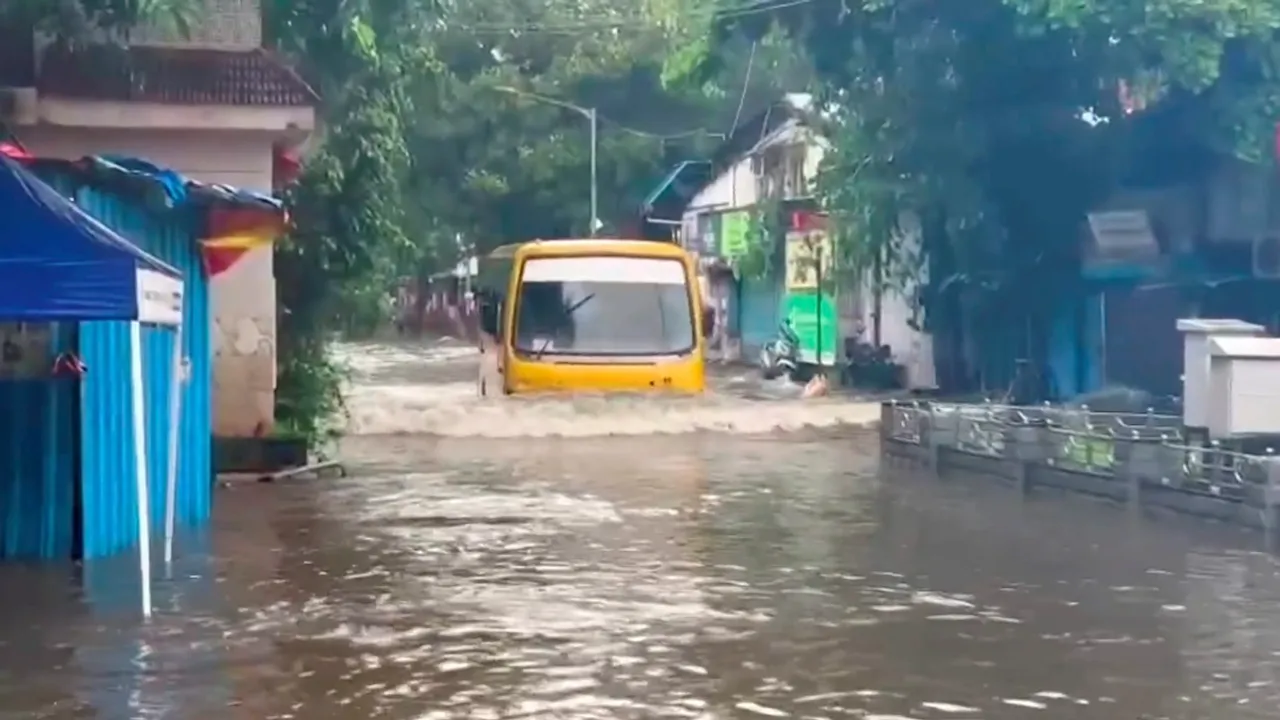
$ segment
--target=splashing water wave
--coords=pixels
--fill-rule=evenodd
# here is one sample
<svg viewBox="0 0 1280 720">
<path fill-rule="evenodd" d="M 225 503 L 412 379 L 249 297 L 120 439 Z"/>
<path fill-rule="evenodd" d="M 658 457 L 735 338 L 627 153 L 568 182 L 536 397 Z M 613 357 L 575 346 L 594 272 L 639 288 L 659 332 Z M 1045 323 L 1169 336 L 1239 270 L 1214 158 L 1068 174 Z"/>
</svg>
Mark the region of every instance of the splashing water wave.
<svg viewBox="0 0 1280 720">
<path fill-rule="evenodd" d="M 786 381 L 762 382 L 751 369 L 714 375 L 709 392 L 695 399 L 631 395 L 580 395 L 561 397 L 479 397 L 477 389 L 480 356 L 474 348 L 452 343 L 425 345 L 367 343 L 340 345 L 337 358 L 352 368 L 353 382 L 347 394 L 350 435 L 419 434 L 453 437 L 515 438 L 520 437 L 588 437 L 717 432 L 751 434 L 840 426 L 868 426 L 879 420 L 878 404 L 848 397 L 800 399 L 800 387 Z"/>
</svg>

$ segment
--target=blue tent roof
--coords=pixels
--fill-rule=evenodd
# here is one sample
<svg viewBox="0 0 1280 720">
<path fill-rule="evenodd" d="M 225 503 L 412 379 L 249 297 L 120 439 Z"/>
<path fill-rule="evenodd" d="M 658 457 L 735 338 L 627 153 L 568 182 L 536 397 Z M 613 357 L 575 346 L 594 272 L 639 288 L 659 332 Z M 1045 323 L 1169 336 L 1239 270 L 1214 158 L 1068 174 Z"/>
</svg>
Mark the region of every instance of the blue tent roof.
<svg viewBox="0 0 1280 720">
<path fill-rule="evenodd" d="M 7 156 L 0 156 L 0 320 L 20 321 L 136 319 L 138 311 L 138 269 L 150 269 L 175 278 L 182 278 L 179 272 L 146 253 L 86 213 Z"/>
</svg>

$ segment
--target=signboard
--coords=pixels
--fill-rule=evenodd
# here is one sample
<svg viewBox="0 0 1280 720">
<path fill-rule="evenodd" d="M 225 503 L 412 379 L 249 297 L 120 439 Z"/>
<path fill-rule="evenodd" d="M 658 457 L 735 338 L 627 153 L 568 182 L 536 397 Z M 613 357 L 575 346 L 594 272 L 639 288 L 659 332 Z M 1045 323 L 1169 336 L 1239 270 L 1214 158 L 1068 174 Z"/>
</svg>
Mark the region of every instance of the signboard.
<svg viewBox="0 0 1280 720">
<path fill-rule="evenodd" d="M 1155 272 L 1160 255 L 1159 245 L 1153 232 L 1148 214 L 1142 210 L 1120 210 L 1088 213 L 1087 219 L 1092 240 L 1084 256 L 1082 272 L 1085 278 L 1100 279 L 1140 278 L 1149 276 Z"/>
<path fill-rule="evenodd" d="M 746 254 L 749 242 L 750 224 L 750 215 L 745 211 L 732 211 L 720 214 L 720 238 L 719 253 L 721 257 L 728 259 L 736 258 Z"/>
<path fill-rule="evenodd" d="M 52 366 L 52 326 L 47 323 L 0 323 L 0 379 L 10 380 L 42 379 L 48 377 Z"/>
<path fill-rule="evenodd" d="M 180 325 L 182 320 L 183 290 L 183 281 L 151 270 L 140 269 L 137 274 L 138 316 L 139 322 L 166 325 Z"/>
<path fill-rule="evenodd" d="M 1105 254 L 1132 254 L 1137 255 L 1158 254 L 1159 248 L 1147 212 L 1143 210 L 1116 210 L 1088 213 L 1088 221 L 1092 235 L 1099 251 Z"/>
<path fill-rule="evenodd" d="M 825 215 L 811 212 L 797 212 L 792 214 L 785 246 L 786 290 L 782 310 L 800 339 L 799 354 L 802 362 L 826 365 L 835 365 L 839 343 L 839 318 L 836 300 L 830 280 L 834 267 L 834 246 L 827 228 Z"/>
<path fill-rule="evenodd" d="M 801 362 L 831 366 L 835 365 L 839 343 L 838 311 L 834 295 L 828 292 L 819 293 L 815 290 L 789 291 L 784 298 L 783 312 L 799 338 L 799 354 Z M 821 357 L 819 361 L 817 349 L 821 346 Z"/>
<path fill-rule="evenodd" d="M 714 215 L 704 213 L 697 216 L 695 233 L 691 237 L 692 242 L 686 247 L 692 252 L 699 254 L 715 255 L 718 247 L 717 231 L 718 221 Z"/>
<path fill-rule="evenodd" d="M 825 281 L 830 279 L 833 268 L 833 248 L 830 237 L 825 228 L 816 228 L 807 230 L 789 231 L 786 237 L 786 281 L 788 290 L 808 290 L 818 288 L 820 276 Z"/>
</svg>

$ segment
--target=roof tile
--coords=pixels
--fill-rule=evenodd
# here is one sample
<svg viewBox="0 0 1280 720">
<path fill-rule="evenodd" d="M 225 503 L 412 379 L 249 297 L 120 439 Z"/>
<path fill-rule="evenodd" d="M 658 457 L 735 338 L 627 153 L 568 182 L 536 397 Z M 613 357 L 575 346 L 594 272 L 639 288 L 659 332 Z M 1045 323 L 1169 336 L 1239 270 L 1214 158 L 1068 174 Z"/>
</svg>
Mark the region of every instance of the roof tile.
<svg viewBox="0 0 1280 720">
<path fill-rule="evenodd" d="M 318 100 L 317 94 L 285 63 L 265 50 L 228 50 L 137 45 L 128 47 L 96 45 L 71 48 L 54 45 L 45 50 L 38 72 L 37 89 L 42 95 L 89 100 L 147 102 L 170 104 L 248 106 L 311 106 Z"/>
</svg>

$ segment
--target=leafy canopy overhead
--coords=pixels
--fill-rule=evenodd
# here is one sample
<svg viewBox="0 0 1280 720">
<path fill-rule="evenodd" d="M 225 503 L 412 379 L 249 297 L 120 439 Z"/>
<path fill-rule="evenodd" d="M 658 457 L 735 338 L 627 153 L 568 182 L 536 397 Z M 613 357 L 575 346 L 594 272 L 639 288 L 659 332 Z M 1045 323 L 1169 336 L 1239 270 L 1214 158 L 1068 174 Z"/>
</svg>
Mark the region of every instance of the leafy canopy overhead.
<svg viewBox="0 0 1280 720">
<path fill-rule="evenodd" d="M 435 3 L 422 0 L 268 0 L 266 24 L 270 45 L 290 55 L 324 99 L 320 112 L 325 131 L 289 198 L 297 227 L 277 249 L 276 266 L 281 306 L 280 417 L 310 435 L 319 431 L 315 420 L 336 410 L 335 373 L 323 358 L 331 329 L 358 329 L 385 320 L 387 290 L 408 278 L 422 280 L 453 265 L 463 254 L 529 238 L 582 235 L 588 233 L 591 147 L 587 108 L 598 111 L 598 202 L 607 233 L 617 231 L 636 217 L 642 198 L 673 161 L 701 158 L 717 134 L 728 131 L 735 101 L 706 91 L 712 85 L 665 82 L 661 74 L 674 47 L 698 37 L 685 29 L 691 11 L 679 0 L 623 5 L 607 0 L 521 0 L 517 2 Z M 711 15 L 701 10 L 702 27 Z"/>
<path fill-rule="evenodd" d="M 927 236 L 947 238 L 945 249 L 963 265 L 1039 280 L 1027 268 L 1072 262 L 1082 213 L 1135 173 L 1143 147 L 1163 147 L 1166 155 L 1183 155 L 1201 148 L 1253 159 L 1270 159 L 1280 105 L 1280 3 L 1275 0 L 1083 0 L 975 0 L 946 3 L 882 0 L 814 0 L 803 3 L 775 3 L 776 11 L 717 23 L 715 39 L 757 38 L 780 26 L 815 65 L 830 112 L 838 119 L 835 144 L 820 182 L 827 202 L 842 216 L 847 252 L 863 268 L 892 248 L 902 211 L 911 210 L 924 221 Z M 703 66 L 714 65 L 716 42 Z"/>
</svg>

